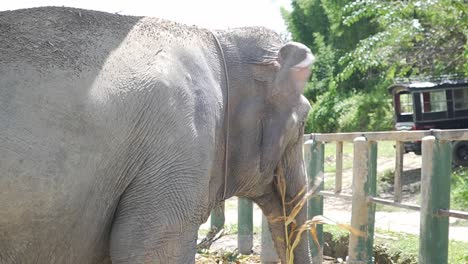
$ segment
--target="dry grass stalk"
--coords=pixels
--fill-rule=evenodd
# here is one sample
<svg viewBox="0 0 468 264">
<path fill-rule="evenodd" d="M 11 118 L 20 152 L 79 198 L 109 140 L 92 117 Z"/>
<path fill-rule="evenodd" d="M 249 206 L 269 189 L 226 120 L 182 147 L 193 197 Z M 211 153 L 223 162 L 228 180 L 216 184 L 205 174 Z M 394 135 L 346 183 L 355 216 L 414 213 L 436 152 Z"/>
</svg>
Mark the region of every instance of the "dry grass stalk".
<svg viewBox="0 0 468 264">
<path fill-rule="evenodd" d="M 306 222 L 298 228 L 295 219 L 301 210 L 307 203 L 310 198 L 316 195 L 322 180 L 316 182 L 314 186 L 305 195 L 306 187 L 305 187 L 290 201 L 286 201 L 286 180 L 281 166 L 279 166 L 276 175 L 275 180 L 276 187 L 281 198 L 283 212 L 282 216 L 272 220 L 272 222 L 284 222 L 284 226 L 286 241 L 286 258 L 287 264 L 294 264 L 294 249 L 298 246 L 304 231 L 308 230 L 317 246 L 320 249 L 317 233 L 317 224 L 326 224 L 335 225 L 348 231 L 355 235 L 364 236 L 365 232 L 355 229 L 348 225 L 337 223 L 321 215 L 316 216 Z M 296 202 L 296 204 L 288 215 L 287 211 L 287 207 Z M 281 238 L 276 238 L 281 240 Z"/>
</svg>

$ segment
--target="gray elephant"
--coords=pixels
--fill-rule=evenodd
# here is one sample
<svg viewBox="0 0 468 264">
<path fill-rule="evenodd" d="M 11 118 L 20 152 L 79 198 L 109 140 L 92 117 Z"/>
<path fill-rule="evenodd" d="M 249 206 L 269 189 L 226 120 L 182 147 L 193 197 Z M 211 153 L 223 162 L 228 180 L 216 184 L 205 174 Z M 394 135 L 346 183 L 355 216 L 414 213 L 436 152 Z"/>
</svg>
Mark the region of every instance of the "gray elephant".
<svg viewBox="0 0 468 264">
<path fill-rule="evenodd" d="M 213 32 L 154 18 L 128 16 L 61 7 L 46 7 L 0 12 L 0 264 L 57 263 L 194 263 L 197 230 L 217 203 L 232 196 L 248 197 L 258 204 L 271 221 L 270 227 L 281 259 L 285 262 L 284 225 L 275 221 L 282 213 L 282 207 L 274 182 L 276 171 L 283 170 L 287 181 L 287 199 L 292 199 L 306 184 L 302 152 L 302 139 L 304 124 L 310 105 L 301 94 L 308 78 L 313 57 L 308 48 L 298 43 L 283 43 L 278 35 L 264 28 L 247 28 Z M 295 263 L 310 263 L 306 238 L 295 251 Z M 298 226 L 306 220 L 304 209 L 296 218 Z"/>
</svg>

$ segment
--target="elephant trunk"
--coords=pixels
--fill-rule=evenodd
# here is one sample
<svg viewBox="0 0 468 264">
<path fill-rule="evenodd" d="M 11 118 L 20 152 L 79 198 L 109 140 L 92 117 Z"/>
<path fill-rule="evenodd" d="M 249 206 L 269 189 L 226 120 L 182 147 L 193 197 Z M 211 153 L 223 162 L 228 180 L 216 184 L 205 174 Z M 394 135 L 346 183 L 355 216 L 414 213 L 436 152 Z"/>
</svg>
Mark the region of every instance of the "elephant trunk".
<svg viewBox="0 0 468 264">
<path fill-rule="evenodd" d="M 307 203 L 303 200 L 305 195 L 307 186 L 306 173 L 303 157 L 303 150 L 302 137 L 297 144 L 291 148 L 289 150 L 284 156 L 280 165 L 283 169 L 286 189 L 286 201 L 294 201 L 293 203 L 287 206 L 288 215 L 293 214 L 297 204 L 303 205 L 301 209 L 295 217 L 295 223 L 296 230 L 298 230 L 303 226 L 307 219 Z M 294 258 L 294 262 L 290 261 L 290 263 L 300 264 L 311 263 L 307 235 L 308 232 L 303 232 L 301 237 L 297 238 L 296 237 L 297 232 L 290 238 L 290 243 L 293 243 L 298 238 L 299 242 L 292 255 L 289 256 L 290 259 Z M 290 231 L 291 231 L 293 224 L 289 224 Z"/>
<path fill-rule="evenodd" d="M 269 221 L 269 225 L 272 236 L 273 241 L 279 257 L 280 257 L 281 263 L 286 264 L 310 264 L 311 262 L 307 237 L 305 231 L 300 238 L 296 238 L 296 235 L 293 234 L 291 238 L 287 243 L 286 240 L 286 232 L 285 228 L 284 221 L 276 221 L 274 214 L 267 215 Z M 295 219 L 295 224 L 296 222 L 298 228 L 303 225 L 306 220 L 306 210 L 304 207 Z M 288 252 L 288 246 L 291 247 L 296 239 L 300 239 L 298 244 L 293 251 L 294 253 Z M 288 229 L 288 234 L 291 235 L 291 224 L 287 227 Z"/>
<path fill-rule="evenodd" d="M 308 244 L 308 240 L 305 231 L 301 236 L 298 243 L 293 252 L 288 252 L 288 247 L 291 248 L 296 238 L 297 232 L 293 232 L 294 226 L 297 231 L 307 220 L 307 207 L 305 202 L 301 209 L 296 215 L 293 209 L 304 197 L 306 185 L 306 177 L 302 153 L 302 144 L 299 144 L 292 148 L 283 157 L 276 170 L 276 184 L 273 192 L 256 201 L 262 209 L 268 220 L 273 240 L 279 256 L 283 264 L 307 264 L 311 263 Z M 291 214 L 295 214 L 294 222 L 285 227 L 284 217 L 290 216 Z M 288 240 L 287 235 L 290 236 Z"/>
</svg>

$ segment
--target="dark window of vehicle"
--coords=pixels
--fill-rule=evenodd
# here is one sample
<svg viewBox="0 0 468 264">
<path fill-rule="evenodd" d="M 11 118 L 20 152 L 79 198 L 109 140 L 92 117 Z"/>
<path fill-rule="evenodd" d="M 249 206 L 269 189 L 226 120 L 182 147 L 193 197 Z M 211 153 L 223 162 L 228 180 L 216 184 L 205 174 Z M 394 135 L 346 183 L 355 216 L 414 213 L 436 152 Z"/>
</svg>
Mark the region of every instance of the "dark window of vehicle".
<svg viewBox="0 0 468 264">
<path fill-rule="evenodd" d="M 413 113 L 413 108 L 412 95 L 411 97 L 410 93 L 401 93 L 399 94 L 400 100 L 400 106 L 399 113 L 403 115 L 408 115 Z"/>
<path fill-rule="evenodd" d="M 468 109 L 468 87 L 463 87 L 465 88 L 455 89 L 453 91 L 454 103 L 454 107 L 456 110 L 467 109 Z"/>
<path fill-rule="evenodd" d="M 420 99 L 422 108 L 422 112 L 425 113 L 440 112 L 447 111 L 447 103 L 446 92 L 447 91 L 444 90 L 440 91 L 422 92 L 420 95 Z"/>
</svg>

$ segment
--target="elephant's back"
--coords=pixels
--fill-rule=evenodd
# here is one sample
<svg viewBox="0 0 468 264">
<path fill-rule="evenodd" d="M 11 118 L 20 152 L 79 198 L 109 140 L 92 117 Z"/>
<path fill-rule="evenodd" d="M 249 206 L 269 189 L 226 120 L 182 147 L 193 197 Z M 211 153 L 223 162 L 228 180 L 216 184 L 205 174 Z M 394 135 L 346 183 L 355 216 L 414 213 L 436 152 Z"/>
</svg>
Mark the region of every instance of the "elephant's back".
<svg viewBox="0 0 468 264">
<path fill-rule="evenodd" d="M 41 7 L 37 8 L 0 12 L 0 52 L 2 59 L 0 63 L 8 65 L 26 63 L 47 69 L 53 67 L 62 69 L 69 68 L 79 70 L 94 65 L 99 65 L 106 57 L 106 51 L 109 52 L 118 45 L 124 36 L 140 18 L 115 15 L 101 12 L 61 7 Z"/>
<path fill-rule="evenodd" d="M 152 40 L 152 44 L 158 43 L 161 47 L 185 42 L 189 43 L 190 35 L 202 35 L 203 30 L 194 27 L 190 27 L 162 19 L 145 17 L 127 16 L 96 11 L 64 7 L 40 7 L 34 8 L 0 12 L 0 71 L 2 66 L 12 67 L 12 65 L 24 62 L 45 69 L 56 68 L 80 71 L 86 70 L 91 67 L 99 68 L 115 49 L 130 38 L 144 46 L 145 38 Z"/>
</svg>

